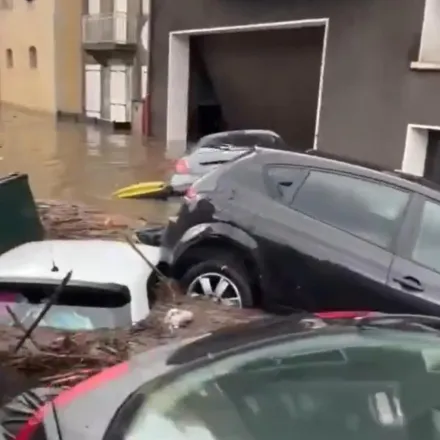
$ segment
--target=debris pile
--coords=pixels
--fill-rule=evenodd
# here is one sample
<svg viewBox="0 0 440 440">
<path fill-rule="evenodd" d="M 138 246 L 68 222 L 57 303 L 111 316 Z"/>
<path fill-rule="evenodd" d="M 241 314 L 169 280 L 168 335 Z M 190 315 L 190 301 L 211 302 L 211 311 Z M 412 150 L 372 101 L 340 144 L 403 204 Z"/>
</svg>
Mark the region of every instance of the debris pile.
<svg viewBox="0 0 440 440">
<path fill-rule="evenodd" d="M 245 310 L 235 309 L 203 299 L 196 300 L 182 296 L 177 302 L 159 300 L 147 319 L 130 328 L 114 330 L 99 330 L 71 333 L 41 328 L 35 329 L 19 350 L 15 351 L 16 346 L 23 338 L 23 328 L 0 326 L 0 365 L 26 375 L 37 386 L 70 386 L 98 372 L 103 368 L 114 365 L 130 358 L 132 355 L 169 342 L 205 334 L 226 326 L 248 322 L 263 317 L 262 312 L 255 310 Z M 187 318 L 191 314 L 192 321 L 181 327 L 169 325 L 170 313 L 172 309 L 174 318 L 177 311 Z"/>
<path fill-rule="evenodd" d="M 32 330 L 26 329 L 15 320 L 16 327 L 0 326 L 0 364 L 5 371 L 10 371 L 32 382 L 26 384 L 25 389 L 40 386 L 69 387 L 109 366 L 114 365 L 128 359 L 134 354 L 173 341 L 205 334 L 232 325 L 246 323 L 264 317 L 264 313 L 258 310 L 240 309 L 232 308 L 202 297 L 195 299 L 181 295 L 171 281 L 160 274 L 161 284 L 157 292 L 157 300 L 148 318 L 133 327 L 114 330 L 98 330 L 69 333 L 38 327 Z M 114 217 L 110 218 L 98 210 L 88 208 L 84 206 L 55 202 L 39 202 L 38 207 L 49 238 L 64 239 L 94 238 L 125 239 L 127 232 L 138 226 L 134 221 Z M 6 386 L 0 390 L 0 403 L 13 396 Z M 135 251 L 137 247 L 127 239 Z"/>
<path fill-rule="evenodd" d="M 121 239 L 121 232 L 131 232 L 136 229 L 145 225 L 144 221 L 138 221 L 119 215 L 111 215 L 103 213 L 101 210 L 81 204 L 56 201 L 38 200 L 37 207 L 43 224 L 46 231 L 46 238 L 51 239 Z"/>
</svg>

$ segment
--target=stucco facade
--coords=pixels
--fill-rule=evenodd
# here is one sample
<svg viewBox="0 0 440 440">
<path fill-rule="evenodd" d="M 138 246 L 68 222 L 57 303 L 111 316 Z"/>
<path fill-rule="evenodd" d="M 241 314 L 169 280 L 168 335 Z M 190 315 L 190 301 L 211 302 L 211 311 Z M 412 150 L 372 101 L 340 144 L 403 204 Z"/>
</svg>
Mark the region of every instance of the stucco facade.
<svg viewBox="0 0 440 440">
<path fill-rule="evenodd" d="M 420 60 L 419 50 L 426 3 L 431 0 L 360 0 L 189 0 L 152 0 L 152 57 L 150 71 L 151 113 L 152 135 L 165 140 L 167 121 L 168 78 L 168 54 L 170 33 L 182 30 L 245 25 L 292 20 L 328 19 L 328 33 L 319 126 L 316 143 L 318 149 L 378 162 L 399 169 L 402 165 L 405 147 L 408 142 L 408 124 L 440 127 L 440 71 L 434 68 L 430 72 L 410 68 L 412 62 Z M 283 71 L 282 64 L 270 67 Z M 292 108 L 288 109 L 293 113 L 302 109 Z M 408 156 L 407 166 L 413 159 Z"/>
<path fill-rule="evenodd" d="M 2 102 L 33 110 L 55 113 L 61 111 L 78 114 L 82 112 L 82 79 L 81 24 L 82 2 L 69 0 L 36 0 L 32 1 L 17 0 L 9 2 L 11 7 L 0 10 L 0 98 Z"/>
<path fill-rule="evenodd" d="M 83 59 L 85 74 L 85 87 L 84 91 L 85 109 L 85 115 L 89 118 L 119 124 L 130 124 L 132 120 L 141 119 L 134 124 L 137 131 L 142 131 L 142 102 L 146 94 L 146 83 L 145 74 L 147 69 L 149 54 L 144 46 L 146 38 L 145 32 L 148 28 L 149 8 L 149 0 L 84 0 L 84 11 L 83 24 L 85 32 L 83 38 Z"/>
</svg>

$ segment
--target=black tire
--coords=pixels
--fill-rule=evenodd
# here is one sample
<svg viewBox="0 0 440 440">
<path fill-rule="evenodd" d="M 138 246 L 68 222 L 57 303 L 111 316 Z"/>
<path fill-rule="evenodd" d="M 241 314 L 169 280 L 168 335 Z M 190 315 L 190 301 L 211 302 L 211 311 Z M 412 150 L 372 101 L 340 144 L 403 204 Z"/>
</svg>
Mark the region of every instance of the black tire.
<svg viewBox="0 0 440 440">
<path fill-rule="evenodd" d="M 241 263 L 232 255 L 224 253 L 219 253 L 216 255 L 207 255 L 207 259 L 190 267 L 184 274 L 179 281 L 185 292 L 194 280 L 202 274 L 212 272 L 224 275 L 230 279 L 235 284 L 239 291 L 243 308 L 252 308 L 255 302 L 252 293 L 251 285 L 248 273 Z"/>
</svg>

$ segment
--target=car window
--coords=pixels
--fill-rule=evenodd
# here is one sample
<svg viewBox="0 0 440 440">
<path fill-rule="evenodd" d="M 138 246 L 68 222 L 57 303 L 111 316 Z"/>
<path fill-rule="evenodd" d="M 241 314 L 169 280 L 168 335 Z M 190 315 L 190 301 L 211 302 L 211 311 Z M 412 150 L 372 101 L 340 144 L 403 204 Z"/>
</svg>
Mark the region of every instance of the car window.
<svg viewBox="0 0 440 440">
<path fill-rule="evenodd" d="M 293 192 L 295 187 L 300 184 L 304 176 L 304 172 L 302 169 L 285 166 L 272 166 L 268 168 L 267 173 L 270 183 L 273 188 L 277 198 L 281 200 L 286 203 L 290 202 Z"/>
<path fill-rule="evenodd" d="M 321 172 L 311 172 L 294 199 L 293 204 L 294 209 L 382 247 L 389 247 L 399 222 L 403 214 L 409 198 L 409 193 L 389 186 L 348 176 Z"/>
<path fill-rule="evenodd" d="M 101 291 L 92 288 L 69 286 L 59 299 L 49 310 L 38 326 L 43 327 L 49 327 L 58 329 L 75 331 L 102 328 L 111 328 L 124 327 L 131 324 L 131 316 L 130 303 L 122 293 Z M 43 309 L 54 287 L 43 285 L 34 285 L 11 287 L 5 287 L 0 285 L 0 325 L 13 325 L 16 318 L 25 328 L 29 327 Z"/>
<path fill-rule="evenodd" d="M 413 250 L 412 257 L 413 260 L 423 265 L 440 272 L 440 205 L 433 202 L 427 201 L 424 205 L 419 233 Z"/>
</svg>

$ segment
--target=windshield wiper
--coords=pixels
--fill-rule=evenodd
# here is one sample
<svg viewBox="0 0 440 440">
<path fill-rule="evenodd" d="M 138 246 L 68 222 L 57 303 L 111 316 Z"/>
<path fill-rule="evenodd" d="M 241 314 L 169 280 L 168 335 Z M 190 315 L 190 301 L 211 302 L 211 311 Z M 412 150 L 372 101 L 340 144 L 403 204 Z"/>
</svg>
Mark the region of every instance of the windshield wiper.
<svg viewBox="0 0 440 440">
<path fill-rule="evenodd" d="M 388 315 L 369 316 L 365 316 L 357 318 L 354 321 L 355 325 L 360 329 L 365 329 L 375 327 L 379 327 L 403 330 L 412 330 L 416 329 L 436 333 L 440 332 L 440 317 L 426 315 L 406 314 L 396 314 Z"/>
</svg>

